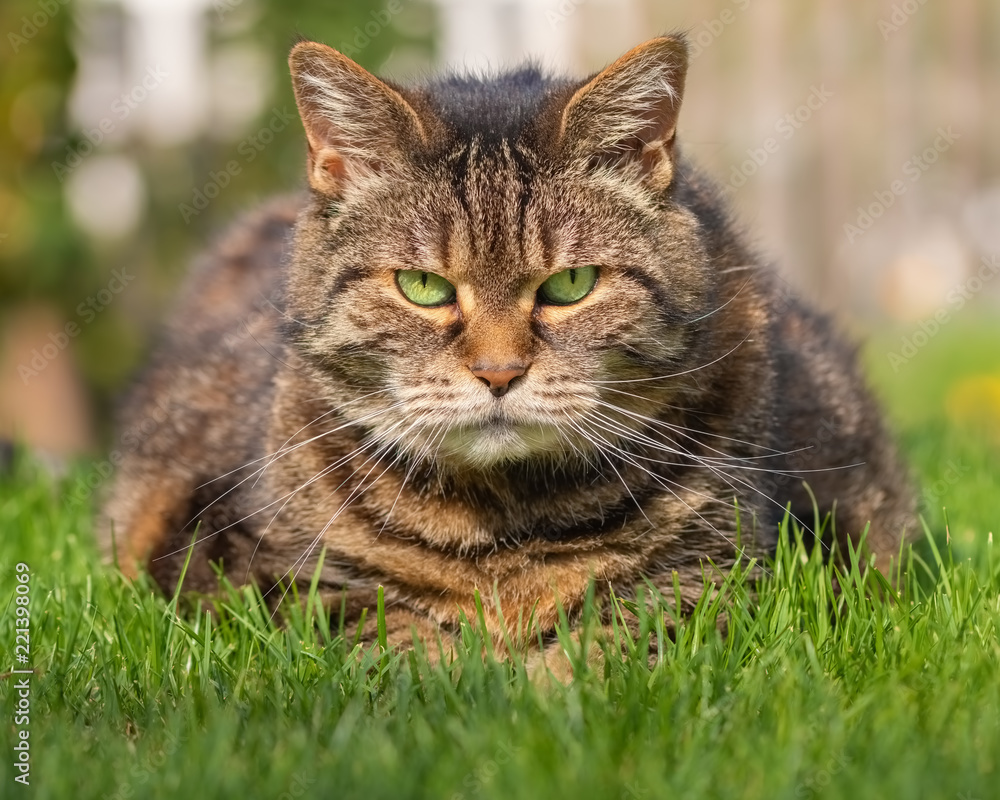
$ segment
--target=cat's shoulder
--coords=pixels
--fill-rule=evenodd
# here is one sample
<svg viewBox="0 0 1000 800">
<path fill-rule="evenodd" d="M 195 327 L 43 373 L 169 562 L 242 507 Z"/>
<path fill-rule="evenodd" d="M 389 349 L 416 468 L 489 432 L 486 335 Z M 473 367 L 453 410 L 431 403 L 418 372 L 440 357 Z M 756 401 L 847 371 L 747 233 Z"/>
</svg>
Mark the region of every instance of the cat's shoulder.
<svg viewBox="0 0 1000 800">
<path fill-rule="evenodd" d="M 256 272 L 266 272 L 274 268 L 276 259 L 287 255 L 290 246 L 293 228 L 299 213 L 308 201 L 304 193 L 292 193 L 275 196 L 240 214 L 221 231 L 194 265 L 193 276 L 224 269 L 232 271 L 235 277 L 249 278 Z"/>
<path fill-rule="evenodd" d="M 168 325 L 175 332 L 189 335 L 209 327 L 216 328 L 235 319 L 244 319 L 253 314 L 254 309 L 276 303 L 282 294 L 283 267 L 290 255 L 294 226 L 299 213 L 308 200 L 304 194 L 288 194 L 274 197 L 240 215 L 218 234 L 212 243 L 195 259 L 174 312 L 170 317 Z"/>
</svg>

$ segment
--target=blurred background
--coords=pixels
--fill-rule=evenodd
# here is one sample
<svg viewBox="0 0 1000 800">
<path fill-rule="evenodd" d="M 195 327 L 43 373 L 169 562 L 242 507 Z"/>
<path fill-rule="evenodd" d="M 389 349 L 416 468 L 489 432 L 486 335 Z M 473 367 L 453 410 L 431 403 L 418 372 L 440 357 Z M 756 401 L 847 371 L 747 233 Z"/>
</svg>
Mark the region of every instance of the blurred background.
<svg viewBox="0 0 1000 800">
<path fill-rule="evenodd" d="M 334 45 L 366 67 L 402 81 L 442 68 L 486 70 L 532 58 L 551 70 L 586 74 L 657 32 L 687 30 L 693 55 L 681 125 L 682 146 L 722 185 L 762 250 L 806 296 L 841 315 L 858 332 L 878 332 L 884 345 L 874 358 L 888 374 L 901 372 L 953 318 L 996 314 L 1000 302 L 1000 4 L 983 0 L 816 0 L 807 4 L 788 0 L 342 0 L 333 4 L 301 0 L 2 0 L 0 24 L 0 438 L 15 438 L 59 459 L 106 449 L 114 401 L 147 352 L 191 257 L 230 220 L 268 195 L 301 186 L 303 145 L 284 60 L 297 35 Z M 971 407 L 1000 402 L 1000 374 L 972 391 Z"/>
</svg>

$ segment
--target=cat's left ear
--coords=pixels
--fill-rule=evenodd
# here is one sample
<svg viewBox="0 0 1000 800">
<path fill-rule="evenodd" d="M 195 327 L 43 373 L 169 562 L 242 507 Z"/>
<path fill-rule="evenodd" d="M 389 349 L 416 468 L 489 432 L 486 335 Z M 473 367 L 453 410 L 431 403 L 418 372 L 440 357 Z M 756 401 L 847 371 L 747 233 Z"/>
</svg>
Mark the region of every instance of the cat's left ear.
<svg viewBox="0 0 1000 800">
<path fill-rule="evenodd" d="M 560 131 L 560 147 L 569 161 L 586 166 L 622 166 L 654 191 L 665 189 L 673 178 L 673 146 L 688 64 L 687 45 L 682 35 L 672 35 L 651 40 L 626 53 L 576 91 L 563 110 Z"/>
</svg>

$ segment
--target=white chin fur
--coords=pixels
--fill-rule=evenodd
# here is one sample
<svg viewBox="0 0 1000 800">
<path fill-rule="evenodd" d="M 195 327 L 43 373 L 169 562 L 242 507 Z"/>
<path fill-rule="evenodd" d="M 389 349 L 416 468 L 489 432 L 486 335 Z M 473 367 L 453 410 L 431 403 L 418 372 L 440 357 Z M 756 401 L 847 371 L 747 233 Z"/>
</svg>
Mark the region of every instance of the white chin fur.
<svg viewBox="0 0 1000 800">
<path fill-rule="evenodd" d="M 512 426 L 490 426 L 483 428 L 458 428 L 450 430 L 444 437 L 438 456 L 449 461 L 458 461 L 475 468 L 486 468 L 545 455 L 558 455 L 566 445 L 565 441 L 553 426 L 516 425 Z"/>
</svg>

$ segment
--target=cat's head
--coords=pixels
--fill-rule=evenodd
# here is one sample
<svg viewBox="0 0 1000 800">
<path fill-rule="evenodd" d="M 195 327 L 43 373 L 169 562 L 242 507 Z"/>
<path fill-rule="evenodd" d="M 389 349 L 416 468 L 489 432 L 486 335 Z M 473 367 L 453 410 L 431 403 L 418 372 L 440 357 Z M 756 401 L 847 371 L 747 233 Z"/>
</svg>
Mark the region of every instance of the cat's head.
<svg viewBox="0 0 1000 800">
<path fill-rule="evenodd" d="M 534 458 L 591 458 L 596 449 L 616 447 L 679 390 L 682 382 L 667 377 L 689 366 L 697 330 L 689 324 L 714 306 L 714 289 L 698 220 L 677 198 L 678 167 L 674 138 L 688 60 L 684 38 L 670 35 L 637 47 L 596 75 L 581 81 L 546 78 L 531 68 L 492 78 L 451 77 L 407 89 L 381 80 L 330 47 L 308 41 L 297 45 L 289 57 L 296 96 L 308 143 L 308 178 L 314 200 L 299 221 L 286 301 L 296 344 L 346 418 L 367 426 L 375 442 L 456 467 L 486 468 Z"/>
</svg>

